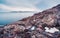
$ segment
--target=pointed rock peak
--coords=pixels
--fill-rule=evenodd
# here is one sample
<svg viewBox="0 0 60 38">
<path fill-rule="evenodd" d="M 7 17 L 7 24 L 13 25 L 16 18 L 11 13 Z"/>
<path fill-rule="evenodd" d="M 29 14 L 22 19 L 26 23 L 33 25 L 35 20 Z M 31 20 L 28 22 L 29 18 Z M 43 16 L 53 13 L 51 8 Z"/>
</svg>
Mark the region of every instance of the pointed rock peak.
<svg viewBox="0 0 60 38">
<path fill-rule="evenodd" d="M 60 7 L 60 4 L 58 4 L 58 5 L 53 8 L 55 8 Z"/>
<path fill-rule="evenodd" d="M 60 4 L 58 4 L 57 7 L 60 7 Z"/>
<path fill-rule="evenodd" d="M 60 12 L 60 4 L 56 5 L 58 6 L 52 7 L 58 9 Z"/>
<path fill-rule="evenodd" d="M 59 4 L 56 6 L 59 11 L 60 11 L 60 4 Z"/>
</svg>

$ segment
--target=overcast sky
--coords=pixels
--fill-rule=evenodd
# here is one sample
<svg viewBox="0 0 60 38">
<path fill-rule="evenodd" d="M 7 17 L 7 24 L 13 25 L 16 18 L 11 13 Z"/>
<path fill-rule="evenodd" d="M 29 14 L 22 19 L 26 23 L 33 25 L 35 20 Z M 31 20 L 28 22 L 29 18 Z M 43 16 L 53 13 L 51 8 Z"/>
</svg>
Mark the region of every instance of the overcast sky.
<svg viewBox="0 0 60 38">
<path fill-rule="evenodd" d="M 59 4 L 60 4 L 60 0 L 0 0 L 0 12 L 13 11 L 40 11 L 50 8 Z"/>
</svg>

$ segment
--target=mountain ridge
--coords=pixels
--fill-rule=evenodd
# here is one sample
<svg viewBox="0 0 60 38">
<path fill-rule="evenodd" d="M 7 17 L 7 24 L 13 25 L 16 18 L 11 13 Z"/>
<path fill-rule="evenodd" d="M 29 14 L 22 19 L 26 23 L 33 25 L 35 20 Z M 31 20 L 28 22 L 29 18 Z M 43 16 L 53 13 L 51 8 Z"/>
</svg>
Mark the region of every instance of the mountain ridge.
<svg viewBox="0 0 60 38">
<path fill-rule="evenodd" d="M 21 38 L 60 38 L 60 11 L 59 10 L 60 10 L 60 4 L 54 7 L 46 10 L 35 14 L 33 16 L 30 16 L 30 17 L 24 18 L 16 22 L 10 24 L 8 24 L 2 28 L 2 30 L 4 30 L 4 31 L 2 31 L 4 33 L 0 35 L 3 35 L 8 33 L 8 36 L 2 36 L 3 38 L 20 38 L 21 37 Z M 58 29 L 59 31 L 55 31 L 54 33 L 44 31 L 46 30 L 45 27 L 47 27 L 51 29 L 51 28 L 55 28 Z M 11 34 L 13 34 L 12 36 Z M 7 32 L 7 31 L 9 31 Z M 1 28 L 0 29 L 1 29 Z M 1 32 L 0 33 L 1 33 Z M 10 35 L 10 36 L 9 36 Z"/>
</svg>

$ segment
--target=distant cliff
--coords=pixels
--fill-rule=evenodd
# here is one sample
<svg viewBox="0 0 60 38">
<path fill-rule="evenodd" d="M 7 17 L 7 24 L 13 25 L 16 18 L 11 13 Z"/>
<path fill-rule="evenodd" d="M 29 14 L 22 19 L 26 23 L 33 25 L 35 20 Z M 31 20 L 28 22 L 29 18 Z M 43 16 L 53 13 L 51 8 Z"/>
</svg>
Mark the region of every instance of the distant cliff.
<svg viewBox="0 0 60 38">
<path fill-rule="evenodd" d="M 1 28 L 0 29 L 1 29 L 0 32 L 0 38 L 60 38 L 60 32 L 58 31 L 57 31 L 53 33 L 45 32 L 45 27 L 51 28 L 55 27 L 55 28 L 60 30 L 60 4 L 54 7 L 41 12 L 37 13 L 32 16 L 25 18 L 22 19 L 16 22 L 11 24 L 7 24 L 7 25 Z"/>
</svg>

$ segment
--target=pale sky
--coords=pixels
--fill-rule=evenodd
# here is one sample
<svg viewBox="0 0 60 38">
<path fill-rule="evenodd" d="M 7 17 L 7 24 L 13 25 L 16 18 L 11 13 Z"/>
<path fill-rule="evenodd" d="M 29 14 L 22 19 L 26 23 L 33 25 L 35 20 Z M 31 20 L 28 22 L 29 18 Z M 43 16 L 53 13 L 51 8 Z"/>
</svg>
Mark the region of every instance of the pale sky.
<svg viewBox="0 0 60 38">
<path fill-rule="evenodd" d="M 13 11 L 42 11 L 52 7 L 57 5 L 60 4 L 60 0 L 0 0 L 0 12 Z"/>
</svg>

